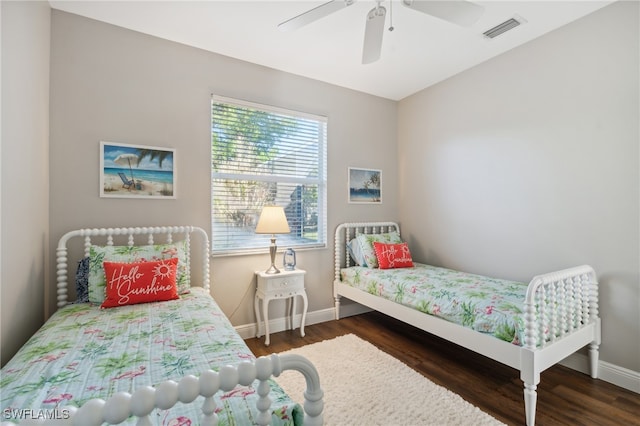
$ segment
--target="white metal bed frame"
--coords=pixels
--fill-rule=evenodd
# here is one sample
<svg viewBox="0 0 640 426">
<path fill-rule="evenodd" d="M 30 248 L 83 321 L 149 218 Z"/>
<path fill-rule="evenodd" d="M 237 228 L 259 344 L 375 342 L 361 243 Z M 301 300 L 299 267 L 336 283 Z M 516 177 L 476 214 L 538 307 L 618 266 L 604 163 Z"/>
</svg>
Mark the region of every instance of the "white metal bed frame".
<svg viewBox="0 0 640 426">
<path fill-rule="evenodd" d="M 155 387 L 145 386 L 138 388 L 131 394 L 124 392 L 117 393 L 105 401 L 101 399 L 89 400 L 79 408 L 69 407 L 69 418 L 52 421 L 47 419 L 48 424 L 99 425 L 104 423 L 115 424 L 121 423 L 132 415 L 138 418 L 138 425 L 152 425 L 150 414 L 154 408 L 168 409 L 174 406 L 178 401 L 187 404 L 195 401 L 198 396 L 204 396 L 200 425 L 218 425 L 214 395 L 218 391 L 230 391 L 238 385 L 247 386 L 259 379 L 257 393 L 259 397 L 256 406 L 259 412 L 257 423 L 261 425 L 270 425 L 271 417 L 269 392 L 270 388 L 268 381 L 272 376 L 276 377 L 286 370 L 296 370 L 303 374 L 306 382 L 305 400 L 303 406 L 305 412 L 304 425 L 321 425 L 323 421 L 323 392 L 320 386 L 319 375 L 314 365 L 304 357 L 293 354 L 262 356 L 253 362 L 243 361 L 234 366 L 222 366 L 218 373 L 211 370 L 205 371 L 197 378 L 191 375 L 184 376 L 177 382 L 171 380 L 163 382 Z M 146 237 L 144 244 L 158 244 L 155 239 L 165 237 L 165 243 L 171 243 L 175 236 L 187 242 L 189 266 L 187 270 L 191 273 L 191 254 L 199 252 L 191 248 L 191 237 L 195 234 L 202 243 L 200 249 L 203 277 L 202 287 L 209 290 L 209 247 L 208 236 L 202 228 L 191 226 L 168 226 L 162 227 L 109 228 L 75 230 L 67 233 L 60 238 L 57 250 L 57 299 L 59 308 L 67 304 L 69 280 L 68 261 L 68 242 L 75 237 L 84 237 L 84 255 L 88 256 L 93 237 L 105 237 L 107 245 L 113 245 L 115 238 L 126 239 L 128 245 L 133 246 L 136 237 Z"/>
<path fill-rule="evenodd" d="M 421 329 L 519 370 L 521 379 L 524 383 L 524 393 L 526 424 L 531 426 L 535 424 L 537 392 L 541 372 L 589 344 L 590 376 L 597 379 L 599 346 L 601 341 L 601 328 L 598 313 L 598 284 L 594 270 L 586 265 L 536 276 L 530 281 L 524 303 L 525 339 L 523 346 L 518 346 L 496 338 L 421 312 L 392 301 L 378 297 L 343 283 L 340 274 L 341 268 L 352 266 L 346 244 L 359 233 L 369 234 L 395 231 L 400 232 L 399 224 L 392 222 L 363 222 L 359 223 L 345 223 L 338 226 L 335 233 L 335 260 L 334 291 L 336 319 L 340 319 L 340 298 L 344 297 Z M 550 329 L 544 330 L 543 317 L 551 324 Z"/>
</svg>

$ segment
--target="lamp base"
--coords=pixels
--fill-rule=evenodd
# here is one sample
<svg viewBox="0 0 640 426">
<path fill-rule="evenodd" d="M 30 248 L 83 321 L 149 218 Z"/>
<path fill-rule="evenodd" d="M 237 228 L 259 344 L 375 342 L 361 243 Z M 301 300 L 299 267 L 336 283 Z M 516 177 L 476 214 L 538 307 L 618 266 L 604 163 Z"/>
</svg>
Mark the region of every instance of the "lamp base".
<svg viewBox="0 0 640 426">
<path fill-rule="evenodd" d="M 267 274 L 277 274 L 281 272 L 273 263 L 265 272 Z"/>
<path fill-rule="evenodd" d="M 270 251 L 270 255 L 271 265 L 265 272 L 265 273 L 270 274 L 275 274 L 280 273 L 280 271 L 275 265 L 275 259 L 277 250 L 276 241 L 275 235 L 272 234 L 271 240 Z"/>
</svg>

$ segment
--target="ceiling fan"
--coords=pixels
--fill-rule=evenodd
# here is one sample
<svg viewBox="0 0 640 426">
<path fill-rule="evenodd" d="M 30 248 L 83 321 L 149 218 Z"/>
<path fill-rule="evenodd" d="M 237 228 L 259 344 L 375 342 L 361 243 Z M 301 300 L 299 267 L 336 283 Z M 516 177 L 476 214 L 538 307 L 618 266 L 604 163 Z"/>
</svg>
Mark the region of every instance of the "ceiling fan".
<svg viewBox="0 0 640 426">
<path fill-rule="evenodd" d="M 437 1 L 433 0 L 401 0 L 402 4 L 411 9 L 463 26 L 469 26 L 475 23 L 483 13 L 484 8 L 477 4 L 462 0 Z M 378 0 L 376 6 L 367 14 L 363 47 L 362 64 L 368 64 L 376 61 L 380 58 L 386 13 L 386 8 L 381 5 L 382 0 Z M 294 30 L 327 16 L 353 4 L 357 0 L 332 0 L 279 24 L 278 28 L 283 31 Z M 392 24 L 388 30 L 393 31 Z"/>
</svg>

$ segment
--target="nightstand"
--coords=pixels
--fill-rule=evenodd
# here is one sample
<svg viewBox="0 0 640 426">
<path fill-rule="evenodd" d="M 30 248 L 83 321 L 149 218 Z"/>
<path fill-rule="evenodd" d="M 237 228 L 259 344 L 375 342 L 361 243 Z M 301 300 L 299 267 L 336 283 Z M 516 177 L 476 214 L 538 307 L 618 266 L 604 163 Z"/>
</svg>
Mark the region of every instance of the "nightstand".
<svg viewBox="0 0 640 426">
<path fill-rule="evenodd" d="M 300 333 L 303 338 L 305 336 L 304 329 L 305 322 L 308 305 L 308 301 L 304 285 L 304 276 L 307 272 L 298 268 L 292 271 L 283 270 L 279 273 L 275 274 L 269 274 L 259 271 L 255 272 L 257 282 L 257 286 L 254 305 L 258 329 L 256 337 L 261 337 L 261 323 L 259 309 L 260 300 L 262 303 L 262 309 L 265 327 L 265 345 L 270 345 L 269 330 L 268 305 L 271 300 L 278 299 L 287 299 L 292 298 L 292 305 L 289 312 L 290 320 L 290 328 L 295 330 L 294 317 L 296 310 L 297 295 L 303 299 L 303 304 L 302 317 L 300 327 Z M 286 301 L 288 306 L 289 300 Z"/>
</svg>

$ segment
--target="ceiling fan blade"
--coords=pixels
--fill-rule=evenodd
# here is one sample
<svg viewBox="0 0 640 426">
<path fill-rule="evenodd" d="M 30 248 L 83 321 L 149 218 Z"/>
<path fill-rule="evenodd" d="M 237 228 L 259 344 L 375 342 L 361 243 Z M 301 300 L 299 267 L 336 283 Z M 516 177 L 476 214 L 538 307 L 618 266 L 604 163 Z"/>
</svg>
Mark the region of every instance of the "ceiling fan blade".
<svg viewBox="0 0 640 426">
<path fill-rule="evenodd" d="M 362 62 L 364 64 L 368 64 L 376 61 L 380 58 L 385 21 L 386 9 L 382 5 L 374 8 L 368 13 L 366 23 L 364 40 Z"/>
<path fill-rule="evenodd" d="M 477 4 L 462 0 L 446 1 L 402 0 L 403 4 L 410 8 L 462 26 L 471 26 L 480 18 L 484 11 L 484 7 Z"/>
<path fill-rule="evenodd" d="M 357 0 L 332 0 L 279 24 L 278 27 L 281 31 L 287 31 L 294 30 L 311 23 L 344 8 L 353 4 Z"/>
</svg>

